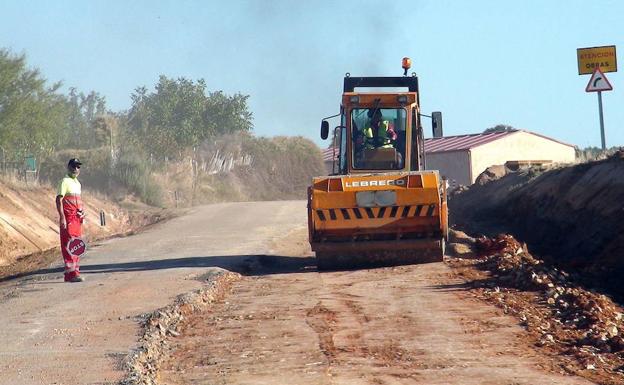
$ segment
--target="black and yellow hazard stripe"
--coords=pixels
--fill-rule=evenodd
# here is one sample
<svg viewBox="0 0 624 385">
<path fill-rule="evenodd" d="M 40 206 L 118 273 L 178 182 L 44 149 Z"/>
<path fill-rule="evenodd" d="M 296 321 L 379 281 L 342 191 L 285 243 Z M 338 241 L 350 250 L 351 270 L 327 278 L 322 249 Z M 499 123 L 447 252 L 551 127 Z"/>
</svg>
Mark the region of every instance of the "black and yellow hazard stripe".
<svg viewBox="0 0 624 385">
<path fill-rule="evenodd" d="M 369 219 L 394 218 L 432 217 L 436 211 L 436 204 L 422 204 L 420 205 L 397 206 L 381 207 L 326 209 L 316 209 L 317 218 L 321 221 L 350 220 Z"/>
</svg>

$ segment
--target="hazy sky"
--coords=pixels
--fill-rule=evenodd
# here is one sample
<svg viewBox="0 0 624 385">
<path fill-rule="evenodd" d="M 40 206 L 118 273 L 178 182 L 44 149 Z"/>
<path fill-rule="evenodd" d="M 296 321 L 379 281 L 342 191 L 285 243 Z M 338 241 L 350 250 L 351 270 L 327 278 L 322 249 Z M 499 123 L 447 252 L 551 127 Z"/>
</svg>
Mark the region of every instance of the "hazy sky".
<svg viewBox="0 0 624 385">
<path fill-rule="evenodd" d="M 256 135 L 304 135 L 325 146 L 319 138 L 320 118 L 338 113 L 344 72 L 356 76 L 400 76 L 401 57 L 410 56 L 420 80 L 422 111 L 441 110 L 444 115 L 445 135 L 475 133 L 500 123 L 537 132 L 580 146 L 600 145 L 597 94 L 584 91 L 590 75 L 578 76 L 575 48 L 616 44 L 620 59 L 624 50 L 624 2 L 618 1 L 266 1 L 7 1 L 0 2 L 0 46 L 27 55 L 29 65 L 40 69 L 45 77 L 86 92 L 94 90 L 105 96 L 112 110 L 124 110 L 130 107 L 130 95 L 138 85 L 152 89 L 161 73 L 170 77 L 205 78 L 209 89 L 249 94 Z M 603 93 L 607 145 L 624 145 L 624 77 L 619 73 L 606 73 L 615 90 Z M 624 71 L 624 61 L 619 61 L 620 72 Z"/>
</svg>

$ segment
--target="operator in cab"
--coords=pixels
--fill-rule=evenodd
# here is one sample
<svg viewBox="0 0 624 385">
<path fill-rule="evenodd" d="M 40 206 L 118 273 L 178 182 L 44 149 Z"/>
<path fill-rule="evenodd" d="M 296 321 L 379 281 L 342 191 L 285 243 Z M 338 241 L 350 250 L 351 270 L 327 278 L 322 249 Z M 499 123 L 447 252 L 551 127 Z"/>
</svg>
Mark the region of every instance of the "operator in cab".
<svg viewBox="0 0 624 385">
<path fill-rule="evenodd" d="M 360 124 L 361 129 L 357 130 L 358 125 L 354 122 L 356 137 L 354 138 L 355 164 L 355 168 L 364 168 L 381 169 L 385 168 L 396 169 L 403 167 L 401 149 L 394 153 L 393 161 L 389 164 L 387 158 L 379 164 L 379 158 L 376 160 L 369 158 L 370 154 L 376 154 L 375 150 L 380 149 L 396 149 L 398 136 L 395 130 L 393 120 L 384 119 L 382 110 L 378 108 L 371 108 L 366 111 L 366 120 Z M 369 155 L 365 156 L 368 151 Z"/>
<path fill-rule="evenodd" d="M 394 142 L 397 138 L 397 135 L 389 121 L 383 119 L 382 111 L 378 108 L 369 109 L 367 114 L 369 119 L 363 129 L 364 143 L 365 148 L 371 149 L 378 148 L 390 148 L 394 147 Z"/>
</svg>

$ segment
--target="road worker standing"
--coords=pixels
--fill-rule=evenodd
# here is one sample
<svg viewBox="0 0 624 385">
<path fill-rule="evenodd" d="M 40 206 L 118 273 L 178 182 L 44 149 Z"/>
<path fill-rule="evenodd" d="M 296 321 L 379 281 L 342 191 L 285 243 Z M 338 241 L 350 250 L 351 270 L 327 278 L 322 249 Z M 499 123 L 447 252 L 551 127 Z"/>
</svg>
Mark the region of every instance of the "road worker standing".
<svg viewBox="0 0 624 385">
<path fill-rule="evenodd" d="M 68 163 L 66 176 L 59 182 L 56 199 L 56 205 L 59 216 L 59 226 L 61 251 L 64 261 L 64 278 L 65 282 L 81 282 L 85 280 L 80 276 L 79 265 L 80 256 L 72 252 L 69 247 L 70 241 L 78 239 L 82 236 L 82 224 L 84 217 L 84 213 L 81 198 L 81 185 L 77 178 L 80 173 L 80 167 L 82 163 L 76 158 L 71 158 Z"/>
</svg>

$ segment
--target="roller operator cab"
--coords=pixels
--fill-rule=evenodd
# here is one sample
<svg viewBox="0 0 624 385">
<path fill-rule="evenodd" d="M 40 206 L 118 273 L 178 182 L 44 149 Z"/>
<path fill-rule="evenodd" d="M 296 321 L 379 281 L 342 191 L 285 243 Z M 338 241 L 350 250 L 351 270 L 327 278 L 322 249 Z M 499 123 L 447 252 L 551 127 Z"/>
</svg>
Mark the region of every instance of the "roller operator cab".
<svg viewBox="0 0 624 385">
<path fill-rule="evenodd" d="M 421 115 L 432 119 L 434 136 L 442 136 L 441 114 L 437 111 L 430 116 L 422 115 L 419 108 L 418 78 L 414 76 L 392 77 L 352 77 L 347 74 L 344 79 L 344 90 L 340 112 L 340 123 L 333 131 L 334 148 L 336 152 L 331 176 L 316 177 L 308 191 L 308 213 L 309 239 L 320 269 L 347 268 L 442 261 L 448 230 L 448 216 L 446 196 L 446 184 L 435 170 L 425 170 L 424 136 L 421 124 Z M 322 120 L 320 137 L 327 139 L 330 131 L 328 120 Z M 398 91 L 388 92 L 377 91 L 388 88 Z M 410 65 L 404 60 L 405 73 Z"/>
</svg>

